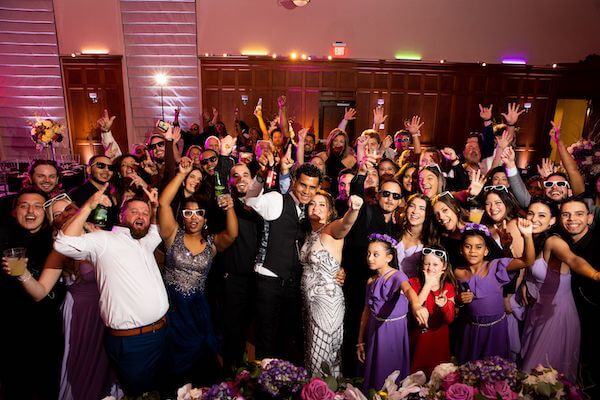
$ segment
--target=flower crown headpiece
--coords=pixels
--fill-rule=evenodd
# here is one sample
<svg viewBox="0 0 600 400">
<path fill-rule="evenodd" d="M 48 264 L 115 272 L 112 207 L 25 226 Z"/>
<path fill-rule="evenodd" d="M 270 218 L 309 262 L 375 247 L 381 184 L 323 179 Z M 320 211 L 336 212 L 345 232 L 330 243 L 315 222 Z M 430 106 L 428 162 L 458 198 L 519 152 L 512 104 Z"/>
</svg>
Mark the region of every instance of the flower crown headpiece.
<svg viewBox="0 0 600 400">
<path fill-rule="evenodd" d="M 369 235 L 368 238 L 371 241 L 375 241 L 373 240 L 386 242 L 389 243 L 394 249 L 398 244 L 398 243 L 395 239 L 390 236 L 386 234 L 372 233 L 374 234 Z"/>
<path fill-rule="evenodd" d="M 482 224 L 474 223 L 467 223 L 461 231 L 461 233 L 463 233 L 467 231 L 478 231 L 482 233 L 487 237 L 491 237 L 490 231 L 489 231 L 488 227 Z"/>
</svg>

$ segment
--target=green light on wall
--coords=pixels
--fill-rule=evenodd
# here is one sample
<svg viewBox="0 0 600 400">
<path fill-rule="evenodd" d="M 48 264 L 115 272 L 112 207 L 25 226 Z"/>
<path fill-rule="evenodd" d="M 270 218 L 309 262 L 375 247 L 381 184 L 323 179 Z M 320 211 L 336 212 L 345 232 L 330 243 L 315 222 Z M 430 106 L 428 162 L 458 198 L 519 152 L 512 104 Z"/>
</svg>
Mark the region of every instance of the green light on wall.
<svg viewBox="0 0 600 400">
<path fill-rule="evenodd" d="M 399 52 L 395 54 L 395 59 L 399 60 L 414 61 L 418 61 L 422 60 L 422 56 L 421 55 L 417 53 L 405 52 Z"/>
</svg>

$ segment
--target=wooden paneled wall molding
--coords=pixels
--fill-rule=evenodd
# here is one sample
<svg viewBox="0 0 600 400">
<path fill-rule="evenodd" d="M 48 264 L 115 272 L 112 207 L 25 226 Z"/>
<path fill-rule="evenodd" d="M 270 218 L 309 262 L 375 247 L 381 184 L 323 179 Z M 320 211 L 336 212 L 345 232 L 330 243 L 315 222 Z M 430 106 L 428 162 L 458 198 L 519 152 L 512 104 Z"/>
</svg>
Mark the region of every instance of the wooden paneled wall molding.
<svg viewBox="0 0 600 400">
<path fill-rule="evenodd" d="M 492 65 L 487 67 L 471 64 L 432 64 L 420 62 L 366 61 L 343 60 L 329 61 L 295 62 L 262 58 L 201 57 L 203 108 L 217 107 L 226 125 L 231 128 L 235 108 L 239 108 L 241 119 L 253 126 L 257 125 L 253 112 L 257 99 L 263 97 L 263 110 L 266 118 L 271 118 L 277 111 L 277 96 L 284 94 L 288 97 L 288 115 L 304 126 L 314 126 L 315 133 L 322 139 L 328 132 L 318 132 L 318 116 L 320 100 L 355 100 L 358 113 L 355 123 L 355 133 L 372 126 L 372 110 L 377 104 L 377 99 L 383 99 L 390 132 L 401 129 L 404 120 L 414 115 L 420 115 L 425 124 L 422 138 L 425 144 L 439 146 L 450 145 L 462 151 L 465 135 L 471 131 L 481 131 L 478 104 L 493 104 L 495 118 L 501 118 L 500 113 L 505 111 L 507 102 L 531 103 L 531 109 L 521 117 L 519 124 L 521 128 L 517 142 L 522 154 L 521 161 L 525 163 L 533 151 L 545 155 L 549 150 L 547 132 L 557 99 L 562 95 L 558 88 L 566 95 L 570 95 L 561 82 L 567 79 L 563 70 L 525 66 Z M 590 68 L 579 71 L 578 80 L 598 79 Z M 600 86 L 596 83 L 590 94 L 580 90 L 576 96 L 592 98 Z M 248 95 L 249 101 L 245 106 L 242 102 L 241 95 Z"/>
</svg>

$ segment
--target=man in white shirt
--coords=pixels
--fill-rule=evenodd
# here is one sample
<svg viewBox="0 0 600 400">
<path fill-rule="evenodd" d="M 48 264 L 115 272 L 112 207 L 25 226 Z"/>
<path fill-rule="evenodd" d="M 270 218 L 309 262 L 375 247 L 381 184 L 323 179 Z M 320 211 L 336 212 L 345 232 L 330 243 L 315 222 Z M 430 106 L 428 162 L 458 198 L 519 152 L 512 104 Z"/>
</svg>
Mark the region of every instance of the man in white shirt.
<svg viewBox="0 0 600 400">
<path fill-rule="evenodd" d="M 157 388 L 158 374 L 165 346 L 166 331 L 165 327 L 168 302 L 166 290 L 153 253 L 161 241 L 157 227 L 153 222 L 157 204 L 156 193 L 150 192 L 153 211 L 145 200 L 137 198 L 130 199 L 123 204 L 120 214 L 120 226 L 115 226 L 112 231 L 99 231 L 83 234 L 83 227 L 90 213 L 100 204 L 110 204 L 110 200 L 103 194 L 104 186 L 91 197 L 57 237 L 54 246 L 57 251 L 76 260 L 90 259 L 94 265 L 100 294 L 99 304 L 102 318 L 107 328 L 105 339 L 106 350 L 117 371 L 119 379 L 126 394 L 134 397 Z"/>
</svg>

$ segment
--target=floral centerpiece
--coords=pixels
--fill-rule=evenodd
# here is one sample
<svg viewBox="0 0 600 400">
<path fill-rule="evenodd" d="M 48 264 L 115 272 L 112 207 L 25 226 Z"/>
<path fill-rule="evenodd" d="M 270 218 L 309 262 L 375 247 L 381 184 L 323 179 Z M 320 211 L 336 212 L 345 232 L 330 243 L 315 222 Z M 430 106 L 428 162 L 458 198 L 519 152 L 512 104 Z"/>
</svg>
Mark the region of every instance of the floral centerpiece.
<svg viewBox="0 0 600 400">
<path fill-rule="evenodd" d="M 485 359 L 467 363 L 461 366 L 450 363 L 439 364 L 434 370 L 428 382 L 424 373 L 420 371 L 408 376 L 398 384 L 399 371 L 394 371 L 386 380 L 382 388 L 378 390 L 371 390 L 366 395 L 358 388 L 359 384 L 353 380 L 329 376 L 309 377 L 305 369 L 282 360 L 272 359 L 254 363 L 240 369 L 234 379 L 206 388 L 195 389 L 189 384 L 179 389 L 176 400 L 249 400 L 253 399 L 348 400 L 522 400 L 583 400 L 584 396 L 579 388 L 554 369 L 539 366 L 529 374 L 517 369 L 516 364 L 499 357 L 493 357 Z"/>
<path fill-rule="evenodd" d="M 63 139 L 64 127 L 65 126 L 50 119 L 35 118 L 37 119 L 31 123 L 31 127 L 30 136 L 32 140 L 36 145 L 36 149 L 41 151 L 42 149 L 46 148 L 48 153 L 46 158 L 54 160 L 55 158 L 55 154 L 54 143 L 60 143 Z"/>
<path fill-rule="evenodd" d="M 583 175 L 586 182 L 590 181 L 592 177 L 600 173 L 600 118 L 592 127 L 586 137 L 580 139 L 568 147 L 567 150 L 573 157 L 577 164 L 579 170 Z"/>
</svg>

